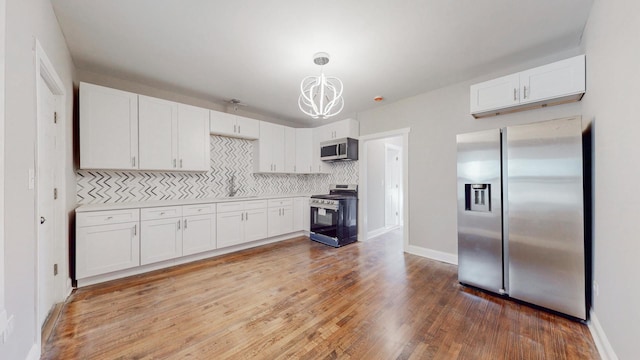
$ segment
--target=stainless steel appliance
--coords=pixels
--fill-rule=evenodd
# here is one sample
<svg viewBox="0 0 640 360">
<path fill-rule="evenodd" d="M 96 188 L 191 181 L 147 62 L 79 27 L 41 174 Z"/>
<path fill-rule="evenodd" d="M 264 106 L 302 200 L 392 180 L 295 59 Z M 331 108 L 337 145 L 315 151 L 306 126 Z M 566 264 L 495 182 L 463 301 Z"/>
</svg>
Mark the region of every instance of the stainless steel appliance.
<svg viewBox="0 0 640 360">
<path fill-rule="evenodd" d="M 357 185 L 351 184 L 347 185 L 331 185 L 329 195 L 315 195 L 310 198 L 310 239 L 336 248 L 357 241 Z"/>
<path fill-rule="evenodd" d="M 358 140 L 351 138 L 342 138 L 323 142 L 319 145 L 321 146 L 320 153 L 321 160 L 326 161 L 356 160 L 358 160 Z"/>
<path fill-rule="evenodd" d="M 585 255 L 585 220 L 583 175 L 582 128 L 580 117 L 576 117 L 457 135 L 458 161 L 457 165 L 458 183 L 458 277 L 460 283 L 474 286 L 559 312 L 583 320 L 587 318 L 586 266 Z"/>
</svg>

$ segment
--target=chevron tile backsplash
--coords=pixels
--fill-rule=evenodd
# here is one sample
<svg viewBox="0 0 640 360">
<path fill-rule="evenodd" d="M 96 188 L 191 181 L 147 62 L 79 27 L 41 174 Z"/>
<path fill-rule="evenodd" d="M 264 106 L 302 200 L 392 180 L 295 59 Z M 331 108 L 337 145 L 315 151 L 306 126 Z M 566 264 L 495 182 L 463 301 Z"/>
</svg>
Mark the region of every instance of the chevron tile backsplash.
<svg viewBox="0 0 640 360">
<path fill-rule="evenodd" d="M 352 161 L 329 163 L 330 174 L 293 175 L 287 174 L 253 174 L 253 146 L 252 141 L 211 135 L 210 140 L 211 149 L 210 170 L 204 173 L 155 172 L 143 171 L 103 171 L 81 170 L 76 171 L 78 205 L 106 203 L 115 203 L 156 200 L 209 198 L 214 197 L 223 197 L 228 194 L 231 176 L 235 176 L 235 185 L 239 190 L 236 196 L 246 196 L 297 193 L 319 194 L 328 192 L 329 185 L 333 183 L 358 183 L 358 162 Z"/>
</svg>

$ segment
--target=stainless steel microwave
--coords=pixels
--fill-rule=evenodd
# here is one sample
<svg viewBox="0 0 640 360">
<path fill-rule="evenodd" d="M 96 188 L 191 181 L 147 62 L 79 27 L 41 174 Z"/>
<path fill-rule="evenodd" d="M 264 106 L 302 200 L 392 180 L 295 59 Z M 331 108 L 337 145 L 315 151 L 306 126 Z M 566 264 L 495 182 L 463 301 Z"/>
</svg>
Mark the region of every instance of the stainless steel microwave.
<svg viewBox="0 0 640 360">
<path fill-rule="evenodd" d="M 351 138 L 342 138 L 339 139 L 327 141 L 320 143 L 320 154 L 321 160 L 326 161 L 358 160 L 358 140 Z"/>
</svg>

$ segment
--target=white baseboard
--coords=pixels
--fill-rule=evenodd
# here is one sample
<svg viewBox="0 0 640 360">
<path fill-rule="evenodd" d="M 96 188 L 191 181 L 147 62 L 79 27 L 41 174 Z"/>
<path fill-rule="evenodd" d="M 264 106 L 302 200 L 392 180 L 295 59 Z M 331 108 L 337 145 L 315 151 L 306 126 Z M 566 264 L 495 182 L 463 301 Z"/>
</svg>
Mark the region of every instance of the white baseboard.
<svg viewBox="0 0 640 360">
<path fill-rule="evenodd" d="M 592 336 L 601 358 L 604 360 L 619 360 L 609 341 L 594 311 L 590 311 L 590 320 L 588 326 Z"/>
<path fill-rule="evenodd" d="M 405 252 L 412 254 L 439 261 L 455 265 L 459 264 L 457 255 L 443 252 L 426 248 L 416 246 L 410 245 L 405 248 Z"/>
<path fill-rule="evenodd" d="M 37 344 L 33 344 L 25 360 L 39 360 L 41 354 L 40 351 L 40 346 Z"/>
<path fill-rule="evenodd" d="M 378 236 L 380 236 L 387 233 L 399 228 L 399 226 L 395 226 L 391 227 L 384 227 L 373 230 L 368 232 L 367 235 L 367 240 L 372 239 Z"/>
</svg>

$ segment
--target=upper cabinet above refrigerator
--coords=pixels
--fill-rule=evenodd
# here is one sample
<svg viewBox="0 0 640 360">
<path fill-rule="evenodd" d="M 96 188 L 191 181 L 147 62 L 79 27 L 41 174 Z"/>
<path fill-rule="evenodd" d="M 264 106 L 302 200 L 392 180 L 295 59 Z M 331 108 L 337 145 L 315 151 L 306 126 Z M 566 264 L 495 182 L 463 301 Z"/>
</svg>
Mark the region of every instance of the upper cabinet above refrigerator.
<svg viewBox="0 0 640 360">
<path fill-rule="evenodd" d="M 581 100 L 586 90 L 585 75 L 585 55 L 578 56 L 502 77 L 470 86 L 470 112 L 476 118 L 498 115 L 511 112 L 520 111 L 552 105 L 556 105 Z"/>
</svg>

